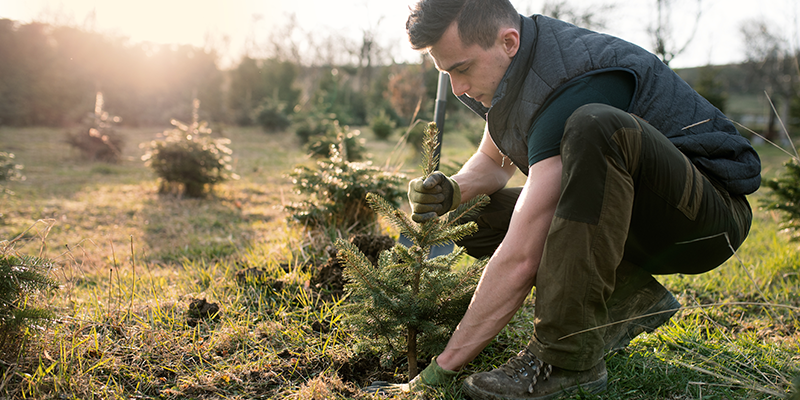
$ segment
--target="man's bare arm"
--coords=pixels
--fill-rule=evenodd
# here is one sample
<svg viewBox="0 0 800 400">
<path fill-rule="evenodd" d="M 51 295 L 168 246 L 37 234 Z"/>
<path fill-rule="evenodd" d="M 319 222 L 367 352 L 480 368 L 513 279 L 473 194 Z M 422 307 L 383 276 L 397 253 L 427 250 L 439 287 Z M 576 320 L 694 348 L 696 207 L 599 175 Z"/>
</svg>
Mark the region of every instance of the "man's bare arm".
<svg viewBox="0 0 800 400">
<path fill-rule="evenodd" d="M 503 188 L 516 170 L 515 166 L 505 157 L 501 153 L 485 130 L 477 152 L 467 161 L 459 172 L 452 177 L 460 186 L 462 202 L 467 201 L 480 194 L 491 194 Z"/>
<path fill-rule="evenodd" d="M 476 356 L 506 325 L 521 306 L 533 287 L 549 229 L 559 197 L 562 163 L 559 155 L 539 162 L 531 166 L 528 178 L 518 200 L 505 238 L 492 257 L 486 267 L 467 311 L 451 337 L 444 351 L 437 358 L 438 364 L 444 369 L 459 370 Z"/>
</svg>

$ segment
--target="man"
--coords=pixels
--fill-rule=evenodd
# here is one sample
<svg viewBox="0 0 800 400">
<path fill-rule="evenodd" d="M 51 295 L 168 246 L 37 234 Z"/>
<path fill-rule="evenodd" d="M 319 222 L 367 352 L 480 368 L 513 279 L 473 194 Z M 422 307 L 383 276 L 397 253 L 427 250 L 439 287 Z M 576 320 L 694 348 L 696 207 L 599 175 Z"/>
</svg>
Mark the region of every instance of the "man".
<svg viewBox="0 0 800 400">
<path fill-rule="evenodd" d="M 491 256 L 468 309 L 442 353 L 409 386 L 446 384 L 498 334 L 536 285 L 534 331 L 528 346 L 501 368 L 467 377 L 463 390 L 474 399 L 549 399 L 579 389 L 596 393 L 606 388 L 607 374 L 603 357 L 608 351 L 623 347 L 641 331 L 651 331 L 668 320 L 680 305 L 670 293 L 653 278 L 652 274 L 699 273 L 711 270 L 729 258 L 748 235 L 752 213 L 745 197 L 760 185 L 760 160 L 748 141 L 740 136 L 729 120 L 650 53 L 630 43 L 543 16 L 521 17 L 507 0 L 420 0 L 412 10 L 406 27 L 413 48 L 430 53 L 438 70 L 449 73 L 453 90 L 463 103 L 487 121 L 480 148 L 452 178 L 440 173 L 409 183 L 409 197 L 415 222 L 439 216 L 480 193 L 490 194 L 492 203 L 476 218 L 480 231 L 460 243 L 474 256 Z M 523 188 L 504 187 L 517 168 L 528 176 Z"/>
</svg>

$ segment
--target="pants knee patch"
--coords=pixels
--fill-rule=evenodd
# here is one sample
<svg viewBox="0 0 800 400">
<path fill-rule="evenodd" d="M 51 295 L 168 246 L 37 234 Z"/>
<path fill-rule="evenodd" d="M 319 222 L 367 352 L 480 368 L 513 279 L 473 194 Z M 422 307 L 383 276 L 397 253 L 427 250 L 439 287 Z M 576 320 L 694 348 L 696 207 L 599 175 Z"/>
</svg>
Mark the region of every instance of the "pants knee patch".
<svg viewBox="0 0 800 400">
<path fill-rule="evenodd" d="M 564 135 L 562 139 L 562 150 L 565 145 L 568 149 L 574 141 L 580 141 L 580 147 L 585 147 L 587 141 L 600 140 L 604 142 L 608 138 L 598 137 L 594 133 L 601 134 L 611 135 L 620 128 L 627 127 L 632 127 L 630 115 L 626 112 L 617 108 L 605 104 L 595 103 L 591 103 L 580 107 L 574 111 L 566 121 L 565 126 Z"/>
</svg>

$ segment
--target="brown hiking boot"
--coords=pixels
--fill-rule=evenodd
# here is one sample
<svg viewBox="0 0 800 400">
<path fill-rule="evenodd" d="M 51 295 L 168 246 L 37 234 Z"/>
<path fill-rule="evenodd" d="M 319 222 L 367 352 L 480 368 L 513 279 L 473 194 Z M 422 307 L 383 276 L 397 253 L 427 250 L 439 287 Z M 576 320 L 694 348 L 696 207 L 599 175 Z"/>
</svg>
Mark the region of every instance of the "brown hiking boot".
<svg viewBox="0 0 800 400">
<path fill-rule="evenodd" d="M 672 294 L 657 281 L 653 279 L 647 284 L 633 293 L 621 299 L 612 300 L 608 304 L 608 313 L 609 323 L 624 321 L 606 327 L 604 338 L 605 344 L 604 350 L 607 353 L 621 349 L 627 346 L 632 339 L 643 332 L 652 332 L 671 318 L 681 306 Z"/>
<path fill-rule="evenodd" d="M 562 369 L 543 362 L 526 349 L 510 359 L 507 363 L 494 370 L 471 375 L 464 381 L 463 388 L 466 394 L 473 400 L 498 399 L 536 399 L 541 400 L 552 399 L 581 390 L 590 393 L 598 393 L 605 390 L 607 383 L 607 374 L 605 362 L 601 361 L 594 368 L 584 371 L 571 371 Z"/>
</svg>

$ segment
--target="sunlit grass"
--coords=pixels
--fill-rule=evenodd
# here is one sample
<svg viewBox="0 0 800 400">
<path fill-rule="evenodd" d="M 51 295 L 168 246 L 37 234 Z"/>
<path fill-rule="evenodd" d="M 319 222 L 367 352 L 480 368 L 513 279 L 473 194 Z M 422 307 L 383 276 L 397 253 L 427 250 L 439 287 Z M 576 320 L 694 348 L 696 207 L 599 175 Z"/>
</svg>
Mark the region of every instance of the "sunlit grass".
<svg viewBox="0 0 800 400">
<path fill-rule="evenodd" d="M 338 302 L 322 301 L 308 287 L 313 263 L 320 261 L 319 238 L 287 223 L 281 206 L 295 198 L 286 175 L 296 163 L 308 163 L 290 133 L 265 134 L 255 129 L 226 128 L 222 132 L 231 138 L 235 169 L 242 179 L 218 185 L 209 199 L 195 200 L 158 195 L 156 177 L 141 164 L 138 143 L 151 139 L 159 129 L 125 130 L 129 141 L 123 162 L 115 165 L 82 162 L 60 139 L 60 131 L 0 128 L 0 140 L 25 166 L 26 181 L 13 183 L 14 196 L 0 196 L 0 241 L 23 237 L 13 244 L 17 251 L 44 255 L 58 262 L 53 274 L 63 286 L 47 301 L 58 313 L 59 319 L 44 329 L 32 331 L 23 357 L 9 365 L 0 365 L 0 395 L 9 398 L 143 398 L 229 398 L 367 398 L 357 388 L 377 379 L 404 381 L 405 360 L 393 360 L 360 345 L 361 339 L 343 320 Z M 610 375 L 608 393 L 577 396 L 583 399 L 768 399 L 785 394 L 793 377 L 800 374 L 800 312 L 800 258 L 798 249 L 778 227 L 781 216 L 758 210 L 759 192 L 750 197 L 756 216 L 749 238 L 730 261 L 708 274 L 660 277 L 686 307 L 664 328 L 634 340 L 627 350 L 606 357 Z M 530 337 L 533 317 L 532 298 L 461 377 L 500 365 L 525 345 Z M 444 160 L 466 158 L 475 148 L 464 136 L 445 136 Z M 190 325 L 187 307 L 194 298 L 218 304 L 220 312 Z M 776 174 L 785 158 L 769 149 L 759 149 L 765 161 L 765 174 Z M 390 156 L 394 143 L 367 142 L 377 165 Z M 409 175 L 419 168 L 412 151 L 396 156 Z M 433 393 L 436 398 L 461 399 L 460 383 Z M 253 275 L 239 274 L 252 269 Z"/>
</svg>

